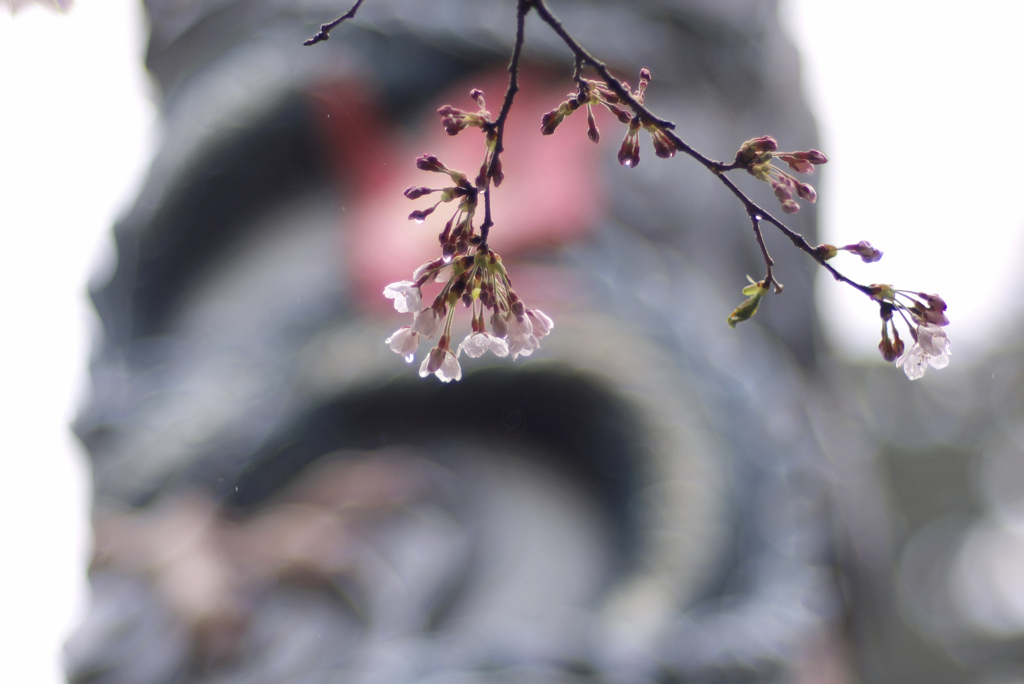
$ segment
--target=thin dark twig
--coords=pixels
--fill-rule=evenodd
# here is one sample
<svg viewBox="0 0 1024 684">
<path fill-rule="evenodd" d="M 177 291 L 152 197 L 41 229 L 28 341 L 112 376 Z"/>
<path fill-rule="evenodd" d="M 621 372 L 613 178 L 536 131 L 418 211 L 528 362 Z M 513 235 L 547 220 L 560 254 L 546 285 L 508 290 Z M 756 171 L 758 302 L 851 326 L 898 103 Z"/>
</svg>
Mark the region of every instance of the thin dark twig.
<svg viewBox="0 0 1024 684">
<path fill-rule="evenodd" d="M 765 289 L 771 287 L 774 281 L 773 274 L 773 270 L 774 262 L 767 250 L 760 227 L 761 216 L 758 213 L 750 214 L 753 230 L 758 244 L 761 250 L 766 266 L 766 276 L 763 285 Z"/>
<path fill-rule="evenodd" d="M 302 43 L 306 46 L 311 46 L 323 41 L 329 40 L 329 32 L 339 25 L 344 21 L 355 17 L 357 11 L 364 0 L 356 0 L 355 4 L 348 12 L 337 19 L 329 23 L 321 25 L 318 33 L 312 38 Z"/>
<path fill-rule="evenodd" d="M 579 92 L 584 92 L 585 88 L 584 80 L 582 74 L 583 62 L 580 56 L 576 55 L 574 59 L 574 64 L 573 79 L 577 84 Z"/>
<path fill-rule="evenodd" d="M 799 233 L 791 229 L 755 203 L 744 193 L 727 177 L 723 174 L 718 174 L 718 177 L 743 204 L 747 212 L 751 217 L 760 215 L 760 220 L 768 221 L 787 237 L 796 247 L 810 256 L 828 271 L 836 280 L 848 284 L 869 297 L 873 297 L 873 290 L 844 276 L 819 256 L 815 248 Z"/>
<path fill-rule="evenodd" d="M 491 177 L 498 165 L 500 154 L 504 151 L 503 142 L 505 124 L 516 94 L 520 90 L 518 79 L 523 45 L 525 41 L 525 18 L 532 6 L 533 0 L 519 0 L 517 8 L 517 29 L 513 52 L 508 69 L 509 73 L 509 82 L 498 118 L 490 126 L 487 130 L 495 132 L 496 136 L 495 148 L 487 170 L 484 193 L 485 203 L 485 215 L 484 220 L 480 227 L 481 250 L 486 250 L 490 228 L 493 224 L 490 205 Z"/>
<path fill-rule="evenodd" d="M 573 53 L 578 64 L 582 62 L 594 68 L 609 87 L 618 97 L 628 104 L 635 114 L 645 123 L 659 127 L 678 149 L 699 162 L 717 176 L 740 200 L 754 223 L 755 232 L 769 268 L 769 281 L 771 277 L 771 261 L 761 239 L 758 216 L 770 223 L 783 233 L 797 247 L 812 257 L 838 281 L 846 283 L 869 297 L 873 296 L 873 289 L 855 282 L 843 275 L 818 255 L 816 251 L 801 234 L 789 228 L 754 202 L 725 176 L 725 172 L 742 168 L 741 164 L 735 162 L 727 164 L 707 157 L 693 148 L 674 133 L 675 125 L 670 121 L 657 117 L 634 97 L 622 83 L 610 73 L 606 64 L 596 59 L 577 41 L 568 33 L 560 21 L 550 12 L 544 0 L 532 0 L 534 9 L 541 18 L 562 40 Z"/>
</svg>

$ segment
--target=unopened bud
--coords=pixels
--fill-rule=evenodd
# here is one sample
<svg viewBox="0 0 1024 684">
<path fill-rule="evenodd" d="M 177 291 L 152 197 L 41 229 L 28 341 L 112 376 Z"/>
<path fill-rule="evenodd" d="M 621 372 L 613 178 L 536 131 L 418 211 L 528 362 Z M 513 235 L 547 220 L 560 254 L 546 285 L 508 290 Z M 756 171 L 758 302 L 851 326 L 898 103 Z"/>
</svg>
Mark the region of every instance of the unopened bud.
<svg viewBox="0 0 1024 684">
<path fill-rule="evenodd" d="M 897 358 L 903 355 L 905 347 L 903 342 L 900 338 L 897 331 L 894 326 L 893 332 L 895 339 L 893 343 L 893 350 Z"/>
<path fill-rule="evenodd" d="M 631 114 L 627 111 L 608 103 L 607 107 L 618 119 L 622 124 L 629 124 L 633 118 Z"/>
<path fill-rule="evenodd" d="M 915 303 L 910 309 L 915 320 L 919 323 L 929 323 L 938 326 L 945 326 L 949 324 L 949 320 L 943 311 L 939 309 L 924 308 L 921 303 Z"/>
<path fill-rule="evenodd" d="M 628 133 L 623 141 L 617 156 L 619 163 L 624 166 L 632 168 L 636 167 L 639 163 L 639 143 L 636 135 Z"/>
<path fill-rule="evenodd" d="M 675 156 L 677 148 L 675 144 L 664 132 L 656 128 L 651 130 L 652 141 L 654 145 L 656 155 L 660 158 L 671 158 Z"/>
<path fill-rule="evenodd" d="M 883 257 L 883 252 L 875 248 L 867 241 L 861 241 L 858 243 L 845 246 L 841 249 L 858 254 L 865 263 L 871 263 L 879 261 Z"/>
<path fill-rule="evenodd" d="M 411 186 L 404 193 L 405 196 L 410 199 L 417 199 L 422 196 L 433 192 L 436 190 L 426 187 Z"/>
<path fill-rule="evenodd" d="M 640 79 L 646 81 L 650 82 L 652 79 L 651 72 L 646 68 L 642 68 L 640 71 Z"/>
<path fill-rule="evenodd" d="M 883 333 L 883 337 L 878 346 L 878 348 L 886 362 L 893 362 L 898 358 L 899 354 L 896 353 L 892 343 L 887 334 Z"/>
<path fill-rule="evenodd" d="M 811 149 L 806 154 L 806 159 L 813 164 L 818 165 L 827 163 L 828 159 L 825 154 L 817 150 Z"/>
<path fill-rule="evenodd" d="M 813 164 L 806 160 L 796 158 L 789 155 L 782 155 L 778 158 L 785 160 L 792 171 L 805 174 L 813 172 L 814 168 Z"/>
<path fill-rule="evenodd" d="M 794 200 L 790 199 L 782 202 L 782 209 L 784 213 L 789 214 L 795 214 L 799 212 L 800 208 L 799 204 Z"/>
<path fill-rule="evenodd" d="M 425 220 L 427 216 L 434 212 L 435 207 L 430 207 L 424 210 L 416 210 L 411 213 L 408 218 L 417 222 L 421 223 Z"/>
<path fill-rule="evenodd" d="M 565 115 L 560 108 L 548 112 L 542 116 L 542 120 L 541 133 L 544 135 L 551 135 L 564 118 Z"/>
<path fill-rule="evenodd" d="M 821 243 L 815 249 L 815 255 L 822 260 L 828 260 L 836 256 L 839 250 L 833 245 L 825 243 Z"/>
<path fill-rule="evenodd" d="M 939 296 L 935 294 L 918 293 L 918 295 L 924 298 L 929 308 L 940 311 L 945 311 L 947 308 L 945 301 Z"/>
<path fill-rule="evenodd" d="M 430 155 L 423 155 L 416 159 L 416 165 L 418 169 L 428 171 L 443 172 L 447 171 L 446 167 L 440 162 L 436 156 Z"/>
<path fill-rule="evenodd" d="M 781 203 L 792 199 L 792 193 L 787 183 L 777 182 L 773 184 L 774 193 L 776 197 Z"/>
<path fill-rule="evenodd" d="M 484 94 L 482 90 L 474 88 L 470 93 L 470 97 L 477 103 L 481 110 L 485 109 Z"/>
<path fill-rule="evenodd" d="M 491 177 L 493 183 L 495 187 L 500 186 L 504 178 L 504 174 L 502 168 L 501 158 L 497 156 L 494 160 L 492 168 Z"/>
<path fill-rule="evenodd" d="M 596 120 L 590 107 L 588 107 L 588 138 L 595 143 L 599 143 L 600 139 L 600 133 L 596 124 Z"/>
<path fill-rule="evenodd" d="M 816 203 L 816 193 L 813 187 L 806 183 L 797 183 L 797 193 L 800 198 L 811 203 Z"/>
<path fill-rule="evenodd" d="M 741 150 L 748 149 L 759 154 L 763 152 L 773 152 L 778 150 L 778 145 L 776 140 L 770 136 L 762 136 L 747 141 L 741 146 Z"/>
</svg>

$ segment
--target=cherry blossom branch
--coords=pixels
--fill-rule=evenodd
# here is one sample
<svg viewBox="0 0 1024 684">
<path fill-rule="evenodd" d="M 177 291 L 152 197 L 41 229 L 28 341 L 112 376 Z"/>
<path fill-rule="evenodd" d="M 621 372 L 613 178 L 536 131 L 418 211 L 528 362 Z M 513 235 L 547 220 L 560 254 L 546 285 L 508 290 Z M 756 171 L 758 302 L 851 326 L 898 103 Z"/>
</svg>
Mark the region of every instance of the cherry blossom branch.
<svg viewBox="0 0 1024 684">
<path fill-rule="evenodd" d="M 836 280 L 849 285 L 869 297 L 874 297 L 874 291 L 871 287 L 860 284 L 843 275 L 823 258 L 816 247 L 810 245 L 802 234 L 791 229 L 753 201 L 744 193 L 723 173 L 716 173 L 718 177 L 743 204 L 748 214 L 755 223 L 763 220 L 768 222 L 774 226 L 788 238 L 795 246 L 809 255 L 830 273 Z M 759 227 L 755 226 L 755 231 L 760 239 Z M 770 259 L 765 251 L 766 263 Z M 736 169 L 735 164 L 729 166 Z"/>
<path fill-rule="evenodd" d="M 654 114 L 627 89 L 622 82 L 610 73 L 605 63 L 597 59 L 567 32 L 560 20 L 551 13 L 544 0 L 532 0 L 533 7 L 542 20 L 556 33 L 573 53 L 576 60 L 575 80 L 579 80 L 579 64 L 587 64 L 596 70 L 612 92 L 628 105 L 638 117 L 659 127 L 676 148 L 700 163 L 717 176 L 722 183 L 742 202 L 748 214 L 755 223 L 755 232 L 764 254 L 770 280 L 771 269 L 770 258 L 765 250 L 756 217 L 766 220 L 788 237 L 795 246 L 803 251 L 828 270 L 835 279 L 851 286 L 868 296 L 872 297 L 872 289 L 856 282 L 843 275 L 823 259 L 801 234 L 789 228 L 753 201 L 726 176 L 726 172 L 743 168 L 743 164 L 738 161 L 728 164 L 714 160 L 702 154 L 684 141 L 674 132 L 675 124 Z"/>
<path fill-rule="evenodd" d="M 519 0 L 517 8 L 517 28 L 513 52 L 508 69 L 509 73 L 509 82 L 497 121 L 484 127 L 485 133 L 493 132 L 496 136 L 495 147 L 486 174 L 486 185 L 483 192 L 484 196 L 485 213 L 484 220 L 480 227 L 481 250 L 486 251 L 488 246 L 489 229 L 493 226 L 490 197 L 491 181 L 500 171 L 500 155 L 504 151 L 503 142 L 505 124 L 516 94 L 519 90 L 518 78 L 523 45 L 525 41 L 525 18 L 530 8 L 530 0 Z"/>
<path fill-rule="evenodd" d="M 883 324 L 880 350 L 885 359 L 903 367 L 911 380 L 922 376 L 927 365 L 940 368 L 948 364 L 949 344 L 942 327 L 948 324 L 942 297 L 876 284 L 867 287 L 850 279 L 826 262 L 842 250 L 857 254 L 866 262 L 878 261 L 883 254 L 865 241 L 841 247 L 825 244 L 814 246 L 751 199 L 725 174 L 740 169 L 771 186 L 785 213 L 794 214 L 801 208 L 795 198 L 814 203 L 815 189 L 771 162 L 784 161 L 794 173 L 805 174 L 829 160 L 819 150 L 780 152 L 776 140 L 766 135 L 743 143 L 731 164 L 713 160 L 694 149 L 674 132 L 675 124 L 654 114 L 644 104 L 644 93 L 652 78 L 648 69 L 641 69 L 639 88 L 634 92 L 571 36 L 542 0 L 517 0 L 517 29 L 509 68 L 509 82 L 497 120 L 492 120 L 479 89 L 470 92 L 480 111 L 470 113 L 447 104 L 438 110 L 445 130 L 452 136 L 468 127 L 479 127 L 485 135 L 486 153 L 475 183 L 470 183 L 465 173 L 447 167 L 431 154 L 417 158 L 417 168 L 446 175 L 454 185 L 443 188 L 411 187 L 404 193 L 410 200 L 439 191 L 442 198 L 430 208 L 413 211 L 409 218 L 421 222 L 441 204 L 458 200 L 458 207 L 439 237 L 443 256 L 415 270 L 412 281 L 402 281 L 385 287 L 385 296 L 394 299 L 396 311 L 413 313 L 413 325 L 401 327 L 385 343 L 411 363 L 420 338 L 432 339 L 444 317 L 444 332 L 420 368 L 421 377 L 434 373 L 444 382 L 461 378 L 460 353 L 477 356 L 489 350 L 499 356 L 529 356 L 554 325 L 542 311 L 527 308 L 513 289 L 500 257 L 488 247 L 489 230 L 493 225 L 490 191 L 502 182 L 501 162 L 505 125 L 518 90 L 526 16 L 533 9 L 574 55 L 573 79 L 578 92 L 542 118 L 541 132 L 549 136 L 566 116 L 583 106 L 587 108 L 588 136 L 595 144 L 601 139 L 591 107 L 603 104 L 628 128 L 617 158 L 624 167 L 635 167 L 640 161 L 638 137 L 641 127 L 651 135 L 657 157 L 669 158 L 681 151 L 711 171 L 744 205 L 766 266 L 766 278 L 760 282 L 753 281 L 741 291 L 749 297 L 726 319 L 731 327 L 752 317 L 769 289 L 782 292 L 760 226 L 766 220 L 834 277 L 878 303 Z M 451 326 L 456 302 L 472 309 L 472 333 L 453 351 L 451 345 Z M 355 14 L 364 0 L 357 0 L 348 13 L 321 27 L 319 34 L 304 44 L 312 45 L 327 39 L 331 30 Z M 915 343 L 907 352 L 891 320 L 897 312 L 908 326 Z M 448 280 L 431 306 L 421 308 L 423 284 Z M 480 193 L 484 200 L 484 219 L 475 235 L 472 221 Z M 583 66 L 593 67 L 603 82 L 583 78 Z M 492 310 L 490 334 L 484 319 L 484 309 Z"/>
<path fill-rule="evenodd" d="M 364 0 L 357 0 L 352 8 L 345 14 L 333 21 L 329 23 L 321 25 L 318 33 L 312 38 L 304 42 L 303 45 L 310 46 L 329 39 L 330 30 L 331 31 L 346 20 L 354 18 L 359 8 Z"/>
</svg>

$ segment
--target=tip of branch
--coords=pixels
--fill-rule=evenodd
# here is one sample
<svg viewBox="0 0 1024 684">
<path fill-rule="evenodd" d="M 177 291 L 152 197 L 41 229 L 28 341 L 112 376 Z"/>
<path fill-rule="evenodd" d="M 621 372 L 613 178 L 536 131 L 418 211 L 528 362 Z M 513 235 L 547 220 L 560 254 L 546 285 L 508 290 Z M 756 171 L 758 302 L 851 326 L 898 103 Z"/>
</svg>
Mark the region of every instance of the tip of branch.
<svg viewBox="0 0 1024 684">
<path fill-rule="evenodd" d="M 304 41 L 303 46 L 311 46 L 323 41 L 329 40 L 329 33 L 323 30 L 323 26 L 320 31 L 312 38 Z"/>
</svg>

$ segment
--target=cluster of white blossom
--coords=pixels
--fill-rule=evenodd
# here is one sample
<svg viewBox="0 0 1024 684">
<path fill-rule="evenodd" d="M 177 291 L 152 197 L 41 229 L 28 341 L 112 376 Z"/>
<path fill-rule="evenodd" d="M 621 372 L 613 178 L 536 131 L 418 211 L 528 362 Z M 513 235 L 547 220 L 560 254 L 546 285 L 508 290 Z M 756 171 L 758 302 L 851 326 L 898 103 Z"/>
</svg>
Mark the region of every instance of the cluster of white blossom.
<svg viewBox="0 0 1024 684">
<path fill-rule="evenodd" d="M 947 367 L 951 353 L 950 342 L 944 328 L 949 322 L 945 313 L 947 305 L 939 295 L 897 290 L 888 285 L 873 285 L 874 296 L 880 303 L 882 321 L 882 339 L 878 348 L 887 361 L 895 361 L 897 367 L 902 367 L 909 379 L 915 380 L 923 376 L 928 366 L 938 369 Z M 909 328 L 914 344 L 906 349 L 893 321 L 894 313 L 898 313 Z M 891 328 L 893 338 L 888 334 Z"/>
<path fill-rule="evenodd" d="M 489 351 L 499 357 L 529 356 L 540 347 L 539 340 L 548 335 L 554 326 L 553 320 L 540 310 L 527 308 L 512 289 L 499 256 L 488 250 L 447 263 L 443 259 L 425 264 L 414 273 L 415 281 L 402 281 L 390 284 L 384 290 L 385 297 L 393 299 L 396 311 L 413 314 L 413 323 L 400 328 L 385 341 L 389 347 L 408 362 L 412 362 L 421 339 L 431 340 L 441 332 L 438 343 L 423 360 L 419 373 L 424 377 L 434 373 L 443 382 L 461 379 L 462 373 L 458 359 L 464 351 L 470 357 L 477 358 Z M 472 331 L 453 352 L 451 348 L 451 328 L 456 306 L 460 299 L 472 312 Z M 423 307 L 421 285 L 435 280 L 444 280 L 445 284 L 431 306 Z M 488 308 L 492 311 L 489 319 L 491 331 L 486 328 L 485 312 Z"/>
</svg>

